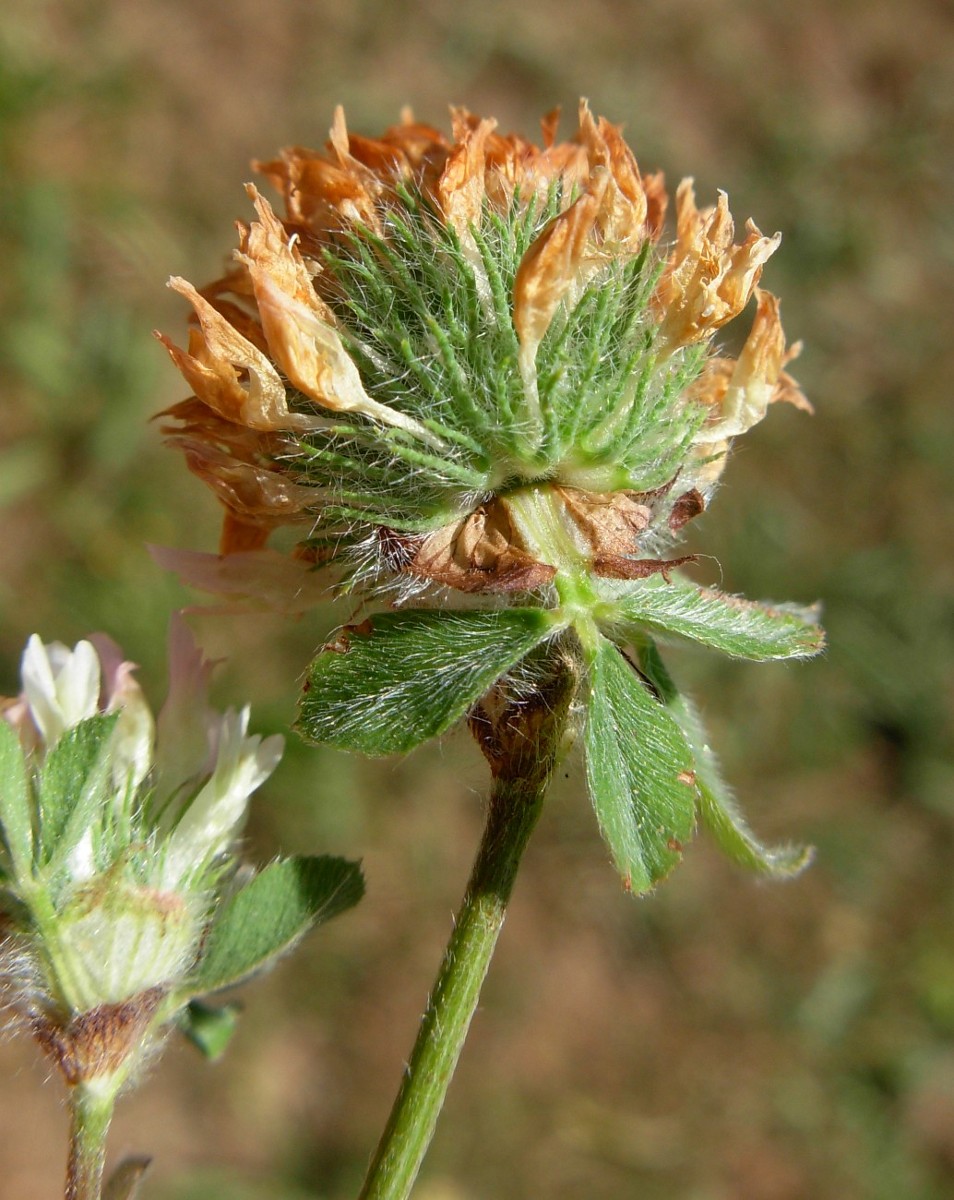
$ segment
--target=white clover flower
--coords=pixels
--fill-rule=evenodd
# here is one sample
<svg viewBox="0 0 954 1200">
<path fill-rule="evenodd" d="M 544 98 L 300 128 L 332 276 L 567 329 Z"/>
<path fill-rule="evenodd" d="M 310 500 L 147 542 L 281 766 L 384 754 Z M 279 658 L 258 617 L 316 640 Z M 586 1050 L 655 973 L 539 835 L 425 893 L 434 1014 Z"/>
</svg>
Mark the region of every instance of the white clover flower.
<svg viewBox="0 0 954 1200">
<path fill-rule="evenodd" d="M 173 621 L 174 682 L 159 727 L 119 647 L 100 634 L 69 648 L 31 636 L 23 660 L 23 695 L 0 706 L 0 898 L 11 943 L 9 988 L 43 1044 L 65 1069 L 94 1076 L 116 1070 L 116 1056 L 139 1051 L 195 995 L 233 981 L 271 959 L 320 916 L 353 904 L 361 890 L 358 869 L 337 860 L 314 859 L 282 861 L 247 879 L 235 894 L 235 840 L 243 825 L 251 796 L 272 774 L 282 755 L 283 738 L 248 734 L 249 707 L 215 714 L 207 695 L 211 669 L 180 621 Z M 113 1012 L 117 1034 L 111 1049 L 99 1034 L 89 1043 L 88 1031 L 108 1029 Z M 255 888 L 264 898 L 245 914 L 239 899 Z M 248 927 L 251 948 L 245 951 L 242 931 Z"/>
<path fill-rule="evenodd" d="M 97 713 L 100 693 L 101 676 L 99 659 L 90 641 L 79 641 L 72 651 L 62 643 L 56 642 L 45 645 L 35 633 L 29 639 L 21 661 L 23 696 L 45 745 L 50 748 L 67 730 Z"/>
<path fill-rule="evenodd" d="M 212 1007 L 198 1001 L 268 968 L 312 926 L 354 905 L 364 892 L 359 866 L 327 856 L 275 860 L 259 872 L 238 865 L 234 845 L 253 793 L 271 774 L 281 758 L 283 740 L 248 734 L 249 708 L 213 713 L 206 696 L 211 670 L 179 619 L 172 621 L 173 681 L 156 736 L 156 721 L 118 645 L 100 634 L 72 648 L 31 636 L 23 657 L 23 694 L 11 700 L 0 699 L 0 984 L 6 1014 L 28 1029 L 66 1082 L 72 1119 L 66 1195 L 131 1195 L 141 1171 L 118 1173 L 103 1192 L 104 1142 L 116 1099 L 174 1027 L 182 1030 L 210 1057 L 219 1057 L 235 1026 L 234 1006 Z"/>
<path fill-rule="evenodd" d="M 276 735 L 263 739 L 256 735 L 246 736 L 250 711 L 247 707 L 238 712 L 230 710 L 220 717 L 216 739 L 217 751 L 212 775 L 185 810 L 165 844 L 166 865 L 165 878 L 170 883 L 178 881 L 191 871 L 200 870 L 226 850 L 243 826 L 250 796 L 272 773 L 280 760 L 284 746 L 283 737 Z"/>
</svg>

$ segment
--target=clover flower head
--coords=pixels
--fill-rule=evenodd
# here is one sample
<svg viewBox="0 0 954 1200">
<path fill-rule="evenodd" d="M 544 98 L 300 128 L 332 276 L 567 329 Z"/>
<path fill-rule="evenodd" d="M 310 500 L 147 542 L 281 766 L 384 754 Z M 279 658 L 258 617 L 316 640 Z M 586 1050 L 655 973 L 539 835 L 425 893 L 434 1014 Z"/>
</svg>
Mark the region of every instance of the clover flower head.
<svg viewBox="0 0 954 1200">
<path fill-rule="evenodd" d="M 700 209 L 690 179 L 675 189 L 675 238 L 666 237 L 667 192 L 662 174 L 642 172 L 620 129 L 582 104 L 571 140 L 557 140 L 557 113 L 543 118 L 541 143 L 499 132 L 495 121 L 452 108 L 450 137 L 406 115 L 376 139 L 351 133 L 339 108 L 323 150 L 291 148 L 256 167 L 282 197 L 282 215 L 250 184 L 256 220 L 239 226 L 239 245 L 228 273 L 201 291 L 178 277 L 170 285 L 192 303 L 195 321 L 186 349 L 161 338 L 194 394 L 165 413 L 168 438 L 226 508 L 221 550 L 271 572 L 262 547 L 280 525 L 297 529 L 296 557 L 302 564 L 335 567 L 338 586 L 398 608 L 342 631 L 314 666 L 301 724 L 316 739 L 376 752 L 405 749 L 453 724 L 541 644 L 561 639 L 580 660 L 589 785 L 603 830 L 626 884 L 642 891 L 667 872 L 700 813 L 734 855 L 768 870 L 794 870 L 800 855 L 763 851 L 738 817 L 692 714 L 654 656 L 653 635 L 687 638 L 755 659 L 813 654 L 822 643 L 813 612 L 778 605 L 760 606 L 693 585 L 677 573 L 691 558 L 665 556 L 687 523 L 706 510 L 733 440 L 761 420 L 776 401 L 810 407 L 786 369 L 800 347 L 786 347 L 777 299 L 759 286 L 763 268 L 781 241 L 749 223 L 738 234 L 724 193 Z M 754 321 L 737 359 L 716 348 L 717 334 L 755 299 Z M 606 733 L 615 726 L 641 742 L 638 753 Z"/>
</svg>

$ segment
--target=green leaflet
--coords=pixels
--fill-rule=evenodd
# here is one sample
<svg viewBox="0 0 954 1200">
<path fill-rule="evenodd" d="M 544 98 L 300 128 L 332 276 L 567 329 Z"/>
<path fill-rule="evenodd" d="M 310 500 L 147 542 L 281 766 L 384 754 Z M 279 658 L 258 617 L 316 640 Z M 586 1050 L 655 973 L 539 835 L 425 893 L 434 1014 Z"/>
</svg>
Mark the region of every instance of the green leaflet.
<svg viewBox="0 0 954 1200">
<path fill-rule="evenodd" d="M 697 788 L 699 793 L 699 817 L 722 850 L 737 864 L 776 878 L 787 878 L 796 875 L 810 863 L 813 853 L 812 847 L 796 846 L 766 847 L 758 841 L 739 810 L 731 791 L 722 778 L 717 759 L 710 747 L 698 713 L 693 704 L 678 692 L 653 643 L 646 638 L 639 649 L 640 666 L 660 694 L 668 710 L 681 727 L 695 755 Z"/>
<path fill-rule="evenodd" d="M 683 844 L 693 834 L 696 793 L 693 784 L 693 757 L 680 727 L 640 678 L 618 647 L 601 637 L 590 661 L 590 694 L 585 734 L 586 768 L 591 797 L 602 832 L 627 889 L 639 893 L 651 889 L 679 861 Z"/>
<path fill-rule="evenodd" d="M 21 880 L 27 879 L 31 873 L 33 853 L 33 834 L 30 791 L 23 752 L 16 734 L 8 723 L 0 718 L 0 825 L 14 875 Z"/>
<path fill-rule="evenodd" d="M 624 629 L 634 625 L 666 635 L 674 635 L 707 645 L 734 656 L 758 660 L 810 657 L 823 649 L 824 635 L 818 624 L 816 611 L 795 606 L 763 604 L 724 594 L 675 577 L 668 581 L 660 573 L 642 582 L 629 593 L 608 605 L 599 618 L 622 624 Z"/>
<path fill-rule="evenodd" d="M 359 866 L 339 858 L 321 856 L 317 857 L 297 857 L 272 863 L 219 907 L 207 936 L 203 954 L 195 974 L 189 981 L 189 990 L 194 996 L 235 985 L 286 951 L 315 924 L 328 919 L 356 904 L 364 893 L 363 878 Z"/>
<path fill-rule="evenodd" d="M 48 754 L 39 779 L 40 848 L 42 863 L 62 862 L 80 840 L 102 804 L 112 783 L 109 758 L 109 740 L 119 714 L 96 715 L 80 722 L 61 736 Z"/>
<path fill-rule="evenodd" d="M 202 1053 L 208 1060 L 215 1061 L 223 1055 L 237 1028 L 240 1009 L 237 1004 L 211 1005 L 199 1000 L 193 1000 L 179 1013 L 178 1022 L 183 1033 Z"/>
<path fill-rule="evenodd" d="M 308 740 L 374 755 L 405 752 L 447 730 L 510 668 L 560 627 L 553 613 L 537 608 L 515 608 L 496 611 L 450 612 L 415 610 L 375 616 L 360 626 L 346 628 L 313 660 L 296 727 Z"/>
</svg>

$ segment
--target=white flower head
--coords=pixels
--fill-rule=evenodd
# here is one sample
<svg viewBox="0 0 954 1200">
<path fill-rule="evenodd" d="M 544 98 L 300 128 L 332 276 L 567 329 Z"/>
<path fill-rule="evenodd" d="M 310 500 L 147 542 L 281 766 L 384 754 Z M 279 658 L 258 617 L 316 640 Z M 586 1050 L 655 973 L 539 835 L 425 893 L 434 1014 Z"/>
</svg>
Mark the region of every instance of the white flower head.
<svg viewBox="0 0 954 1200">
<path fill-rule="evenodd" d="M 216 712 L 207 700 L 212 664 L 202 654 L 184 623 L 177 618 L 172 625 L 169 693 L 158 727 L 119 645 L 100 634 L 71 648 L 31 636 L 23 656 L 22 695 L 0 703 L 0 759 L 9 778 L 0 779 L 0 907 L 5 915 L 3 934 L 15 951 L 18 977 L 11 975 L 9 952 L 0 964 L 0 985 L 10 993 L 9 1007 L 28 1016 L 44 1048 L 68 1071 L 68 1079 L 125 1078 L 191 998 L 215 989 L 234 967 L 218 954 L 215 978 L 202 974 L 204 950 L 223 904 L 252 881 L 236 871 L 235 841 L 246 819 L 250 796 L 273 772 L 283 752 L 283 738 L 249 735 L 249 707 Z M 276 932 L 269 917 L 262 926 L 264 941 L 250 932 L 254 959 L 265 966 L 288 946 L 287 928 Z M 289 896 L 307 895 L 295 864 L 279 863 L 277 877 Z M 249 972 L 249 955 L 238 946 L 234 980 Z M 322 907 L 316 902 L 313 913 L 302 913 L 300 933 L 317 920 Z M 329 876 L 329 902 L 337 883 Z"/>
</svg>

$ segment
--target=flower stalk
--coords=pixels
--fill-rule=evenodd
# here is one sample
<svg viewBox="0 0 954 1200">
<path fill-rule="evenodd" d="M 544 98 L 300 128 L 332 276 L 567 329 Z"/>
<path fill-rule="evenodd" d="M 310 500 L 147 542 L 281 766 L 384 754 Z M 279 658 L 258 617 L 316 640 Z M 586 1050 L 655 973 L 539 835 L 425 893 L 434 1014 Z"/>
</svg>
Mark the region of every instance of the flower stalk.
<svg viewBox="0 0 954 1200">
<path fill-rule="evenodd" d="M 112 1086 L 104 1087 L 89 1082 L 74 1084 L 69 1092 L 70 1130 L 66 1182 L 64 1200 L 100 1200 L 106 1156 L 106 1138 L 113 1114 L 117 1089 Z"/>
<path fill-rule="evenodd" d="M 508 904 L 524 851 L 540 815 L 548 786 L 561 751 L 570 707 L 580 677 L 576 665 L 562 646 L 551 649 L 539 667 L 541 676 L 529 694 L 493 693 L 473 714 L 470 725 L 492 769 L 493 781 L 483 837 L 404 1078 L 360 1195 L 360 1200 L 404 1200 L 410 1193 L 431 1140 L 473 1016 L 506 915 Z"/>
</svg>

